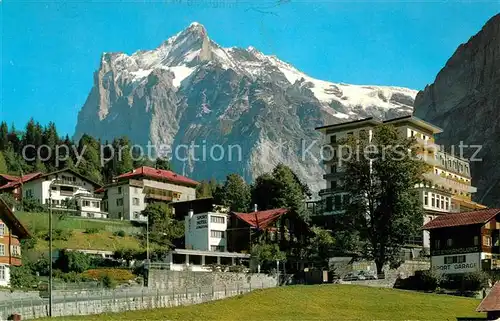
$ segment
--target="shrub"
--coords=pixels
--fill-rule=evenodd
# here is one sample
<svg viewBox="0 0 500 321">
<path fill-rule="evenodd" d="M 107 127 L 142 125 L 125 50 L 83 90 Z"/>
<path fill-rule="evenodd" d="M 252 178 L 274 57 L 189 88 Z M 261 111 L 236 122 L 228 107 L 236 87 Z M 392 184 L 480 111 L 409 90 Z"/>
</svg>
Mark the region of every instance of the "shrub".
<svg viewBox="0 0 500 321">
<path fill-rule="evenodd" d="M 11 266 L 10 275 L 10 284 L 12 288 L 31 288 L 35 287 L 38 283 L 38 278 L 34 275 L 33 275 L 32 271 L 29 266 L 25 265 L 20 266 Z"/>
<path fill-rule="evenodd" d="M 87 228 L 86 230 L 85 228 L 85 233 L 88 234 L 95 234 L 99 233 L 100 230 L 97 228 Z"/>
<path fill-rule="evenodd" d="M 126 232 L 122 230 L 120 230 L 115 232 L 112 234 L 115 236 L 121 237 L 125 237 L 126 236 Z"/>
<path fill-rule="evenodd" d="M 23 198 L 22 201 L 22 205 L 23 211 L 28 212 L 35 212 L 37 213 L 42 212 L 46 212 L 48 211 L 46 206 L 42 204 L 37 200 L 33 198 Z"/>
<path fill-rule="evenodd" d="M 108 277 L 112 279 L 118 283 L 122 283 L 127 282 L 135 278 L 135 277 L 129 270 L 123 269 L 114 269 L 111 268 L 107 269 L 91 269 L 86 271 L 81 274 L 88 279 L 97 280 L 103 281 L 104 277 Z"/>
<path fill-rule="evenodd" d="M 24 239 L 20 241 L 22 250 L 22 254 L 23 253 L 28 250 L 33 249 L 34 249 L 37 243 L 37 238 L 33 237 L 32 238 Z"/>
<path fill-rule="evenodd" d="M 71 238 L 72 234 L 72 230 L 54 229 L 52 235 L 52 239 L 54 240 L 58 240 L 67 241 Z M 48 232 L 46 233 L 44 233 L 44 238 L 47 242 L 48 241 L 50 236 Z"/>
<path fill-rule="evenodd" d="M 475 272 L 461 274 L 457 274 L 447 275 L 442 282 L 442 287 L 448 289 L 463 291 L 477 291 L 488 286 L 488 275 L 483 272 L 479 271 Z"/>
<path fill-rule="evenodd" d="M 4 200 L 7 205 L 10 208 L 17 208 L 19 204 L 19 202 L 15 199 L 13 195 L 9 193 L 4 193 L 0 194 L 0 199 Z"/>
<path fill-rule="evenodd" d="M 69 251 L 63 250 L 57 260 L 55 265 L 64 272 L 73 272 L 80 273 L 86 270 L 90 267 L 91 257 L 90 257 L 83 253 L 74 251 Z"/>
<path fill-rule="evenodd" d="M 49 259 L 42 254 L 38 260 L 32 264 L 32 269 L 34 273 L 38 273 L 41 276 L 48 276 L 49 274 Z"/>
<path fill-rule="evenodd" d="M 414 276 L 411 276 L 405 279 L 398 279 L 395 285 L 396 288 L 411 290 L 431 291 L 435 291 L 441 284 L 442 279 L 440 275 L 434 270 L 425 270 L 423 271 L 416 271 Z"/>
<path fill-rule="evenodd" d="M 117 281 L 111 277 L 112 276 L 105 274 L 101 279 L 101 281 L 104 287 L 109 288 L 115 288 L 117 284 Z"/>
<path fill-rule="evenodd" d="M 427 291 L 435 291 L 438 286 L 439 286 L 441 281 L 441 277 L 437 272 L 436 270 L 432 269 L 429 270 L 421 271 L 421 273 L 416 273 L 415 275 L 417 278 L 417 289 Z"/>
</svg>

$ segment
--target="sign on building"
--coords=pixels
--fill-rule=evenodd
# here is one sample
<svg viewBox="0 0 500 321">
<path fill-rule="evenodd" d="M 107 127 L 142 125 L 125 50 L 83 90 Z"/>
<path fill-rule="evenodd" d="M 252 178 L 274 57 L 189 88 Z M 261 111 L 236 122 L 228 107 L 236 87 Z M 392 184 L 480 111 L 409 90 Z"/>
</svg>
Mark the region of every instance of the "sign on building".
<svg viewBox="0 0 500 321">
<path fill-rule="evenodd" d="M 208 228 L 208 224 L 207 215 L 200 215 L 196 216 L 196 229 Z"/>
<path fill-rule="evenodd" d="M 481 270 L 481 257 L 480 253 L 466 253 L 468 254 L 445 255 L 437 256 L 433 256 L 431 260 L 432 268 L 436 269 L 438 273 L 443 274 L 449 274 L 462 273 L 473 272 Z"/>
</svg>

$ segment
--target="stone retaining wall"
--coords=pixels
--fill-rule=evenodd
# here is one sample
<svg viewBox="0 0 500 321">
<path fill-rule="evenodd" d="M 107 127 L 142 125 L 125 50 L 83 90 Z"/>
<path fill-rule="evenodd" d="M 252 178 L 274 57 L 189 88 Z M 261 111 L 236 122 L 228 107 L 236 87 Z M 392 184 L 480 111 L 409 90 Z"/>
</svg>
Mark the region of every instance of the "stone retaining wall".
<svg viewBox="0 0 500 321">
<path fill-rule="evenodd" d="M 252 290 L 248 288 L 224 288 L 224 290 L 215 290 L 208 288 L 200 288 L 188 289 L 182 292 L 169 292 L 157 290 L 155 291 L 150 290 L 140 295 L 120 297 L 117 293 L 113 298 L 113 291 L 102 291 L 101 297 L 96 296 L 89 298 L 75 294 L 74 296 L 69 296 L 63 300 L 53 302 L 52 315 L 57 316 L 87 315 L 114 312 L 132 311 L 145 309 L 164 308 L 186 305 L 197 304 L 209 301 L 221 299 L 246 293 Z M 1 320 L 6 320 L 11 314 L 20 314 L 23 320 L 40 318 L 48 316 L 48 303 L 44 302 L 43 304 L 29 303 L 23 306 L 0 306 L 0 316 Z"/>
</svg>

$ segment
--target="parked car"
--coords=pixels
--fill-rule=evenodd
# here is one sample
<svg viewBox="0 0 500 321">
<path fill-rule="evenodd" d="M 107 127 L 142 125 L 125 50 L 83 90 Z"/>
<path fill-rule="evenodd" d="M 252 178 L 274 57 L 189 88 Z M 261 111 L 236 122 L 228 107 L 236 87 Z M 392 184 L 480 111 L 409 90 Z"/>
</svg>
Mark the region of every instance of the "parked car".
<svg viewBox="0 0 500 321">
<path fill-rule="evenodd" d="M 355 272 L 350 272 L 346 274 L 343 278 L 344 281 L 353 281 L 364 280 L 365 278 L 365 276 L 359 273 L 361 272 L 357 271 Z"/>
<path fill-rule="evenodd" d="M 359 275 L 361 275 L 365 278 L 363 279 L 370 280 L 375 280 L 377 279 L 377 275 L 375 273 L 368 271 L 361 271 L 360 270 Z"/>
</svg>

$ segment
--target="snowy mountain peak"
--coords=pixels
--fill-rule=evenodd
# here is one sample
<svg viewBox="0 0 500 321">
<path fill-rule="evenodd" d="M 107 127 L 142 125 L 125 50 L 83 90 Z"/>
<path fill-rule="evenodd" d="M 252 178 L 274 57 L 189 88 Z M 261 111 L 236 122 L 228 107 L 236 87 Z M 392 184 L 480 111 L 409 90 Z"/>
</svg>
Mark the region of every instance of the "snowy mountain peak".
<svg viewBox="0 0 500 321">
<path fill-rule="evenodd" d="M 111 52 L 103 53 L 99 69 L 94 76 L 94 85 L 78 117 L 75 139 L 79 139 L 85 132 L 106 141 L 126 134 L 134 143 L 145 144 L 150 142 L 158 146 L 171 146 L 172 150 L 180 144 L 190 145 L 194 141 L 204 141 L 225 146 L 241 145 L 244 157 L 243 162 L 193 162 L 173 164 L 201 179 L 217 175 L 216 179 L 222 179 L 229 173 L 238 173 L 249 179 L 272 169 L 277 163 L 284 163 L 292 167 L 304 181 L 309 183 L 313 190 L 319 189 L 323 170 L 316 158 L 304 160 L 294 152 L 301 150 L 302 143 L 319 139 L 319 134 L 313 129 L 318 126 L 366 117 L 389 118 L 411 113 L 416 91 L 401 87 L 352 85 L 316 79 L 274 55 L 267 55 L 252 46 L 245 48 L 233 47 L 225 49 L 209 38 L 205 27 L 198 23 L 193 23 L 151 50 L 140 50 L 132 54 Z M 278 142 L 290 142 L 288 151 L 277 151 Z"/>
</svg>

